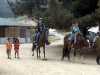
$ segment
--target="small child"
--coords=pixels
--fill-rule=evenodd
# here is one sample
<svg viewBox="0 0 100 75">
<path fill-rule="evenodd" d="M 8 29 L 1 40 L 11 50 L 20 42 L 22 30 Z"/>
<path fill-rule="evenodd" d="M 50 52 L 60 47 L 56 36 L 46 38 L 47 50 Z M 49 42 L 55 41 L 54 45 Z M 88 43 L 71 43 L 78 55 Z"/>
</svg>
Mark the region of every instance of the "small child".
<svg viewBox="0 0 100 75">
<path fill-rule="evenodd" d="M 8 40 L 6 43 L 6 52 L 9 60 L 10 58 L 11 60 L 11 55 L 12 43 L 10 40 L 12 39 L 10 38 L 6 39 Z"/>
<path fill-rule="evenodd" d="M 14 43 L 14 47 L 15 53 L 15 59 L 16 57 L 16 53 L 17 55 L 18 60 L 19 58 L 19 48 L 20 44 L 19 46 L 19 40 L 17 38 Z"/>
<path fill-rule="evenodd" d="M 77 36 L 80 32 L 78 24 L 78 22 L 76 22 L 74 27 L 73 28 L 75 33 L 74 42 L 75 44 L 76 42 L 76 38 Z"/>
</svg>

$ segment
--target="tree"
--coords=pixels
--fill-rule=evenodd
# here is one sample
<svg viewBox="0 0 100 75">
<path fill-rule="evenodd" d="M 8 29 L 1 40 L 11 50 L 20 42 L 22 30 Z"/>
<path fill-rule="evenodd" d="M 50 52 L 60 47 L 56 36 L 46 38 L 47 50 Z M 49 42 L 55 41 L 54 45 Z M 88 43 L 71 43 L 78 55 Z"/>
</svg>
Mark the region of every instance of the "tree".
<svg viewBox="0 0 100 75">
<path fill-rule="evenodd" d="M 72 3 L 69 9 L 73 12 L 75 17 L 77 18 L 85 16 L 91 14 L 95 12 L 95 8 L 96 9 L 99 7 L 97 6 L 98 0 L 74 0 L 76 1 Z"/>
<path fill-rule="evenodd" d="M 62 3 L 60 2 L 57 1 L 59 0 L 50 0 L 49 4 L 49 8 L 44 12 L 43 17 L 45 24 L 46 25 L 53 28 L 62 29 L 66 30 L 70 25 L 71 22 L 73 18 L 73 14 L 68 10 L 63 8 L 62 5 Z"/>
<path fill-rule="evenodd" d="M 34 7 L 37 7 L 39 11 L 40 10 L 42 9 L 41 6 L 42 5 L 46 5 L 47 4 L 47 0 L 16 0 L 16 2 L 11 2 L 10 0 L 6 0 L 8 1 L 8 3 L 15 14 L 15 15 L 19 15 L 17 16 L 22 15 L 27 15 L 32 16 L 33 11 L 32 13 L 32 11 Z"/>
</svg>

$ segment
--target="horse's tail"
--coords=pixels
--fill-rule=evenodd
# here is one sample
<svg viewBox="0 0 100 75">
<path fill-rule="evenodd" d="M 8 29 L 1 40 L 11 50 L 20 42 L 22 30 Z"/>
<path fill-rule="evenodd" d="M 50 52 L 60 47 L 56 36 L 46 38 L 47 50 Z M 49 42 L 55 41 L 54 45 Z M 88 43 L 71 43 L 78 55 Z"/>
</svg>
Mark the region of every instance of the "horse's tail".
<svg viewBox="0 0 100 75">
<path fill-rule="evenodd" d="M 68 46 L 66 46 L 65 51 L 65 55 L 67 58 L 68 54 Z"/>
<path fill-rule="evenodd" d="M 69 52 L 68 49 L 68 42 L 69 44 L 68 40 L 68 36 L 71 34 L 67 34 L 67 36 L 66 34 L 63 40 L 64 45 L 63 50 L 63 59 L 66 55 L 67 58 Z"/>
</svg>

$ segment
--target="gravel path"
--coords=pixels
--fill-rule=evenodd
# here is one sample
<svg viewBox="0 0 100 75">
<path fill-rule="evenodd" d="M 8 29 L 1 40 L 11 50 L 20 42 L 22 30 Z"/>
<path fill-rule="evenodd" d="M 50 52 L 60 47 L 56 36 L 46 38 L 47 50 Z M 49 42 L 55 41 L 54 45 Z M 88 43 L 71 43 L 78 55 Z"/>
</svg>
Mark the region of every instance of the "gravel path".
<svg viewBox="0 0 100 75">
<path fill-rule="evenodd" d="M 56 34 L 55 38 L 57 38 L 60 40 L 52 42 L 53 43 L 49 46 L 46 46 L 46 59 L 47 57 L 48 61 L 43 61 L 36 58 L 36 51 L 35 53 L 35 57 L 31 56 L 31 50 L 32 44 L 21 44 L 20 49 L 20 57 L 21 57 L 20 59 L 14 58 L 14 51 L 12 48 L 12 59 L 7 59 L 5 47 L 5 45 L 0 45 L 0 58 L 1 56 L 0 63 L 0 75 L 100 75 L 100 66 L 96 64 L 95 58 L 96 56 L 95 52 L 89 52 L 84 54 L 84 60 L 85 64 L 81 64 L 80 60 L 80 56 L 78 51 L 76 57 L 76 61 L 75 63 L 71 62 L 73 61 L 69 62 L 67 59 L 67 56 L 62 62 L 61 59 L 62 54 L 63 40 L 62 42 L 63 35 L 60 35 Z M 43 51 L 41 47 L 41 58 L 43 58 Z M 73 51 L 71 51 L 71 61 L 72 60 L 73 57 Z"/>
</svg>

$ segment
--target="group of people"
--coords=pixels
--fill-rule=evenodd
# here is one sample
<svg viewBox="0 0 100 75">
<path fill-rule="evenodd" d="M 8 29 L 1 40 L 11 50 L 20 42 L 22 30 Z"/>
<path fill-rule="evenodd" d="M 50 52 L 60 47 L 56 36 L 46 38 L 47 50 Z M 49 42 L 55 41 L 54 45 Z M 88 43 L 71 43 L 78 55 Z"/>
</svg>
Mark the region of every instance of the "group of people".
<svg viewBox="0 0 100 75">
<path fill-rule="evenodd" d="M 6 39 L 8 40 L 6 43 L 6 48 L 7 58 L 10 59 L 11 59 L 11 53 L 12 45 L 11 38 Z M 14 43 L 15 56 L 16 59 L 16 54 L 18 59 L 20 58 L 19 55 L 19 45 L 20 47 L 19 40 L 17 38 Z"/>
<path fill-rule="evenodd" d="M 41 34 L 42 34 L 45 27 L 42 21 L 42 18 L 40 18 L 38 22 L 36 27 L 35 28 L 36 34 L 34 38 L 33 37 L 34 41 L 33 44 L 34 42 L 36 46 L 38 43 L 39 38 Z M 6 39 L 8 40 L 6 43 L 6 49 L 7 55 L 8 57 L 6 58 L 11 59 L 11 53 L 12 45 L 11 38 Z M 20 47 L 19 40 L 17 38 L 14 43 L 15 57 L 16 59 L 16 54 L 18 59 L 20 58 L 19 55 L 19 45 Z M 46 45 L 50 45 L 51 44 L 48 40 L 48 38 L 49 30 L 46 34 L 46 35 L 45 39 L 46 37 L 45 41 Z"/>
<path fill-rule="evenodd" d="M 73 44 L 71 43 L 76 43 L 76 39 L 78 34 L 80 34 L 80 30 L 78 24 L 78 22 L 74 22 L 76 23 L 72 23 L 72 25 L 70 29 L 72 33 L 69 37 L 68 39 L 70 42 L 70 47 L 71 45 Z M 41 34 L 42 34 L 45 27 L 43 24 L 42 19 L 43 18 L 40 18 L 37 25 L 35 29 L 36 33 L 36 37 L 35 35 L 34 40 L 35 45 L 39 44 L 38 43 L 38 40 Z M 11 55 L 12 43 L 10 40 L 12 39 L 10 38 L 8 38 L 8 40 L 6 44 L 6 50 L 8 58 L 9 59 L 11 59 Z M 16 54 L 18 59 L 19 59 L 19 45 L 20 47 L 19 41 L 17 38 L 14 43 L 15 57 L 16 59 Z M 98 65 L 100 65 L 99 61 L 100 57 L 100 45 L 96 45 L 97 57 L 97 59 L 96 60 Z M 92 46 L 93 48 L 95 45 L 95 41 L 96 43 L 98 36 L 100 39 L 100 32 L 97 32 L 97 36 L 94 38 Z M 47 37 L 45 41 L 46 43 L 46 45 L 50 45 L 50 42 L 49 42 Z M 47 34 L 46 38 L 47 36 L 48 36 Z M 49 31 L 48 30 L 48 32 L 49 32 Z M 74 39 L 74 42 L 73 41 Z"/>
</svg>

